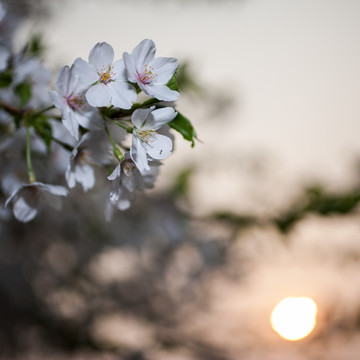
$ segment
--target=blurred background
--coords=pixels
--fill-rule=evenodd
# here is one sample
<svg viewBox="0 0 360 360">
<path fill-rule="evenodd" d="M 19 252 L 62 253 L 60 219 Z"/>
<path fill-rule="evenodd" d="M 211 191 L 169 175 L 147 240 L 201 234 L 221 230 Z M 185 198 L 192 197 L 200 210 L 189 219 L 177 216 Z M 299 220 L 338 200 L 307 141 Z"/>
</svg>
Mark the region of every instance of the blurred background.
<svg viewBox="0 0 360 360">
<path fill-rule="evenodd" d="M 106 41 L 114 47 L 116 59 L 133 49 L 143 38 L 153 39 L 157 46 L 157 56 L 177 57 L 181 66 L 178 75 L 181 93 L 177 106 L 193 123 L 201 141 L 193 147 L 176 135 L 175 152 L 165 161 L 155 188 L 139 199 L 130 210 L 116 214 L 110 224 L 104 222 L 102 182 L 86 195 L 77 187 L 63 204 L 63 212 L 45 211 L 31 223 L 24 225 L 13 220 L 1 221 L 0 234 L 0 359 L 124 359 L 128 360 L 337 359 L 358 360 L 360 352 L 360 171 L 360 108 L 358 99 L 360 92 L 360 3 L 355 0 L 102 0 L 52 0 L 42 1 L 8 0 L 8 9 L 19 21 L 14 46 L 20 49 L 29 36 L 40 34 L 45 48 L 44 63 L 56 74 L 60 67 L 72 64 L 76 57 L 87 59 L 90 50 L 98 41 Z M 312 298 L 318 306 L 317 324 L 309 336 L 296 342 L 284 340 L 271 328 L 270 315 L 276 304 L 287 296 L 304 296 Z"/>
</svg>

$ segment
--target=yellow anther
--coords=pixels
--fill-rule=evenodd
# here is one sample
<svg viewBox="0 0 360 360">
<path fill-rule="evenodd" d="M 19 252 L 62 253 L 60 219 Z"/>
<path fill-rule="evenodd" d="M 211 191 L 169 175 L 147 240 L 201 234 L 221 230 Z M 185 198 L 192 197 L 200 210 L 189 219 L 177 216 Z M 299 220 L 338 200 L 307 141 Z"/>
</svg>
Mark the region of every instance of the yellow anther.
<svg viewBox="0 0 360 360">
<path fill-rule="evenodd" d="M 136 166 L 134 162 L 130 159 L 126 159 L 122 162 L 121 167 L 122 165 L 122 169 L 125 175 L 128 176 L 132 175 L 136 169 Z"/>
<path fill-rule="evenodd" d="M 138 76 L 139 81 L 143 83 L 144 84 L 148 84 L 158 76 L 157 74 L 153 72 L 154 70 L 154 68 L 145 64 L 144 67 L 144 72 Z"/>
<path fill-rule="evenodd" d="M 106 84 L 110 82 L 114 76 L 115 75 L 112 71 L 112 66 L 108 66 L 110 67 L 105 71 L 104 67 L 101 71 L 100 76 L 99 82 Z"/>
<path fill-rule="evenodd" d="M 84 98 L 80 96 L 68 96 L 66 99 L 68 106 L 74 110 L 76 110 L 82 107 L 85 103 Z"/>
<path fill-rule="evenodd" d="M 88 152 L 90 151 L 86 151 L 82 150 L 83 151 L 80 151 L 79 155 L 78 155 L 82 163 L 84 164 L 88 163 L 88 157 L 90 153 Z"/>
</svg>

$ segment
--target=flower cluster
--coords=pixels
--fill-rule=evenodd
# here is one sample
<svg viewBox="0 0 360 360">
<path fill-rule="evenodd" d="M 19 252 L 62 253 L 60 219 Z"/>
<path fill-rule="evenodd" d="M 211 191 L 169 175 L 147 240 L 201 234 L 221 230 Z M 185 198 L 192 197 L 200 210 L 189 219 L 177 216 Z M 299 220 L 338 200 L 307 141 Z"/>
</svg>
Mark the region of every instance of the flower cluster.
<svg viewBox="0 0 360 360">
<path fill-rule="evenodd" d="M 175 102 L 179 96 L 175 73 L 179 64 L 175 58 L 155 57 L 156 47 L 152 40 L 146 39 L 140 42 L 131 53 L 123 53 L 122 59 L 115 60 L 114 48 L 106 42 L 97 43 L 91 50 L 87 61 L 78 57 L 71 66 L 65 66 L 58 71 L 53 90 L 49 90 L 50 73 L 27 46 L 18 54 L 12 54 L 8 34 L 0 34 L 0 196 L 4 198 L 5 209 L 12 208 L 14 216 L 23 223 L 34 219 L 43 204 L 58 208 L 62 197 L 66 196 L 79 183 L 85 192 L 93 188 L 96 182 L 96 167 L 103 169 L 104 177 L 109 184 L 109 194 L 105 208 L 106 219 L 110 219 L 114 209 L 124 210 L 130 207 L 138 192 L 153 187 L 161 161 L 171 154 L 173 147 L 173 138 L 168 129 L 172 128 L 182 134 L 184 138 L 192 142 L 196 136 L 190 121 L 175 109 Z M 8 17 L 4 8 L 0 2 L 0 21 L 6 21 Z M 52 184 L 62 177 L 67 186 Z M 42 182 L 37 180 L 40 174 Z"/>
</svg>

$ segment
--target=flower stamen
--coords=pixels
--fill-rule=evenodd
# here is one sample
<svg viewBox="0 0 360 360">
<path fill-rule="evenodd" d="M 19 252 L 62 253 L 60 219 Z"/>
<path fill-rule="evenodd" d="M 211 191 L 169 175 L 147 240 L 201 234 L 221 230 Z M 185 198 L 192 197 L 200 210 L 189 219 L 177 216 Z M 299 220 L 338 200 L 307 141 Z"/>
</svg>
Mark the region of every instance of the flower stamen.
<svg viewBox="0 0 360 360">
<path fill-rule="evenodd" d="M 121 165 L 123 171 L 126 176 L 130 176 L 133 175 L 137 168 L 136 167 L 135 163 L 130 159 L 124 159 Z"/>
<path fill-rule="evenodd" d="M 116 74 L 113 72 L 112 71 L 113 67 L 111 66 L 110 65 L 106 71 L 105 68 L 102 68 L 100 73 L 99 76 L 99 82 L 105 84 L 105 85 L 114 80 L 113 79 L 113 78 Z"/>
<path fill-rule="evenodd" d="M 146 85 L 151 83 L 158 75 L 158 74 L 154 72 L 154 68 L 145 64 L 144 67 L 144 72 L 140 74 L 137 74 L 137 78 L 142 84 Z"/>
<path fill-rule="evenodd" d="M 78 110 L 82 108 L 84 106 L 85 102 L 84 97 L 82 96 L 74 96 L 70 95 L 66 97 L 66 102 L 69 107 L 73 110 Z"/>
<path fill-rule="evenodd" d="M 146 129 L 142 130 L 138 129 L 137 128 L 136 133 L 139 139 L 143 142 L 148 143 L 146 144 L 153 143 L 155 140 L 155 134 L 157 134 L 158 133 L 154 130 L 156 129 Z"/>
<path fill-rule="evenodd" d="M 81 163 L 85 165 L 85 164 L 89 163 L 89 160 L 90 152 L 86 150 L 81 149 L 79 152 L 78 156 L 81 162 Z"/>
</svg>

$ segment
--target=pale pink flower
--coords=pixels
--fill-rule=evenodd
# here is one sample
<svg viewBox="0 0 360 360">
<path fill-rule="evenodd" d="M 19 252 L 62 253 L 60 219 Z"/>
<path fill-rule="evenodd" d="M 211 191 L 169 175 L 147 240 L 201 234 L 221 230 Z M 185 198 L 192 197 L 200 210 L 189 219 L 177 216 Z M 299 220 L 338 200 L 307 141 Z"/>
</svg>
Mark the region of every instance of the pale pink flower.
<svg viewBox="0 0 360 360">
<path fill-rule="evenodd" d="M 135 88 L 127 82 L 126 72 L 123 60 L 114 61 L 114 51 L 110 44 L 104 42 L 96 44 L 90 52 L 89 57 L 89 63 L 78 57 L 74 63 L 74 72 L 81 83 L 88 87 L 86 94 L 86 98 L 89 104 L 96 107 L 102 107 L 110 104 L 123 109 L 130 109 L 137 96 Z"/>
<path fill-rule="evenodd" d="M 153 40 L 145 39 L 135 47 L 131 54 L 125 53 L 123 55 L 124 62 L 126 67 L 128 78 L 130 82 L 137 83 L 140 88 L 145 94 L 164 101 L 175 101 L 179 96 L 178 92 L 167 87 L 166 85 L 173 75 L 178 66 L 177 60 L 174 58 L 159 57 L 155 58 L 156 49 Z"/>
<path fill-rule="evenodd" d="M 54 104 L 62 113 L 62 121 L 64 125 L 75 139 L 79 141 L 79 125 L 90 130 L 100 130 L 103 128 L 102 119 L 97 108 L 95 108 L 89 105 L 85 97 L 85 92 L 87 89 L 73 73 L 73 67 L 64 66 L 58 73 L 55 84 L 56 91 L 52 90 L 49 93 Z"/>
<path fill-rule="evenodd" d="M 11 201 L 13 204 L 13 213 L 16 219 L 21 222 L 26 223 L 34 219 L 37 215 L 40 207 L 45 204 L 50 206 L 58 210 L 61 206 L 61 200 L 59 196 L 65 196 L 69 193 L 65 187 L 41 183 L 42 182 L 36 182 L 29 184 L 24 184 L 15 190 L 7 200 L 6 199 L 5 208 Z"/>
<path fill-rule="evenodd" d="M 173 149 L 172 140 L 168 137 L 159 133 L 157 130 L 174 119 L 178 113 L 171 107 L 155 109 L 154 106 L 148 109 L 136 109 L 132 115 L 131 120 L 134 126 L 130 154 L 132 159 L 141 173 L 142 172 L 150 170 L 147 155 L 154 159 L 160 160 L 168 157 Z"/>
</svg>

